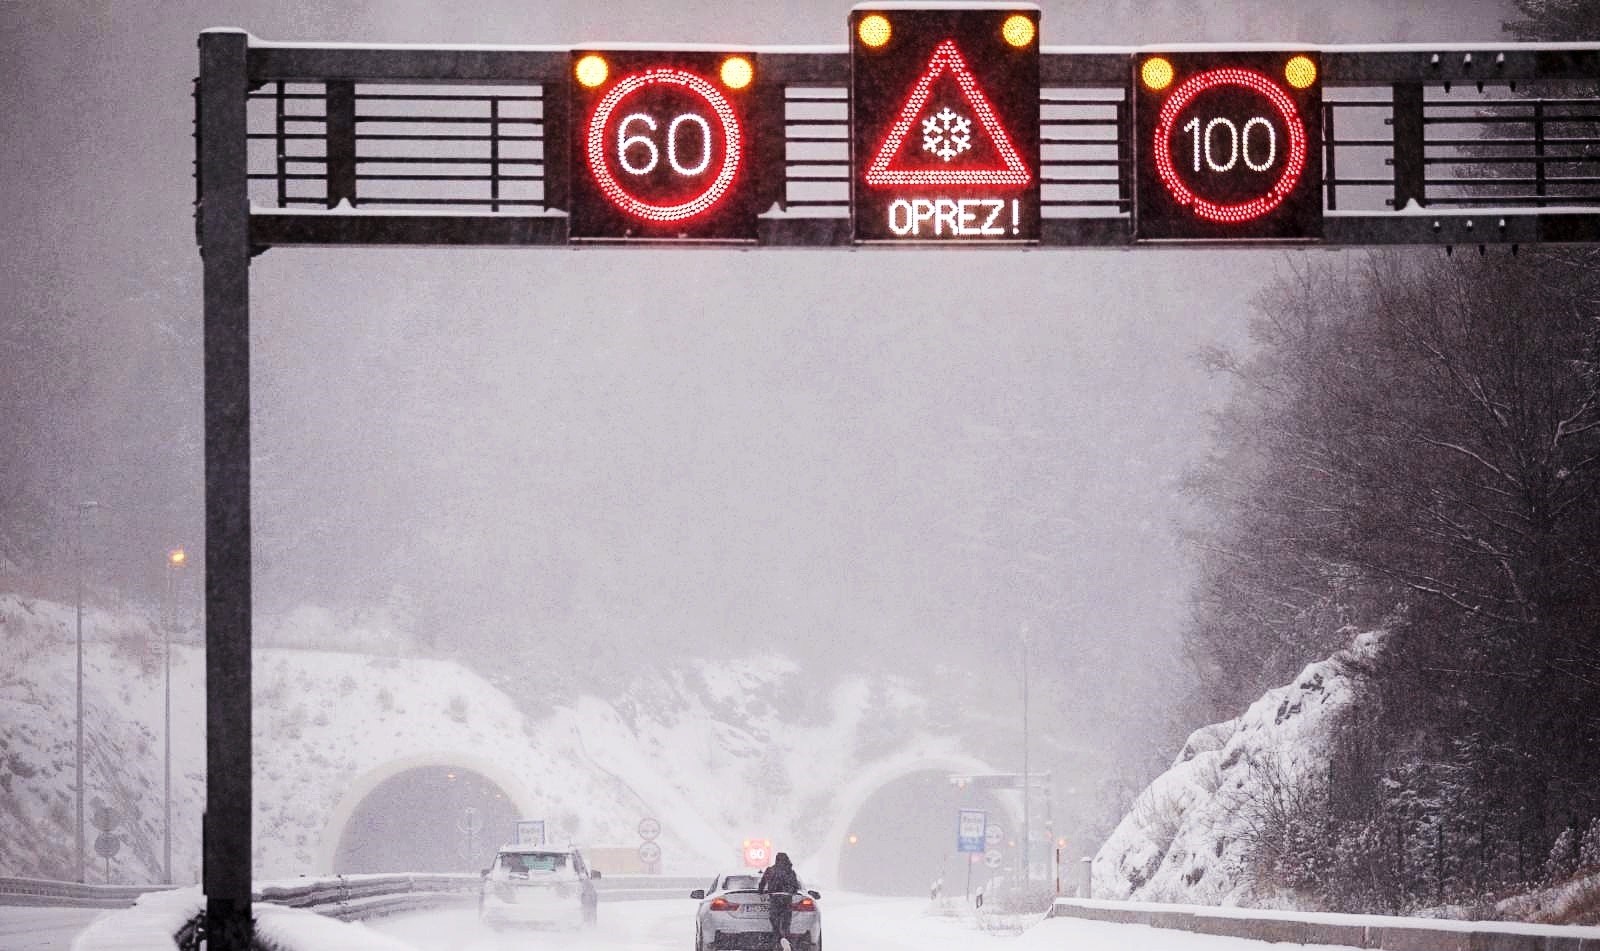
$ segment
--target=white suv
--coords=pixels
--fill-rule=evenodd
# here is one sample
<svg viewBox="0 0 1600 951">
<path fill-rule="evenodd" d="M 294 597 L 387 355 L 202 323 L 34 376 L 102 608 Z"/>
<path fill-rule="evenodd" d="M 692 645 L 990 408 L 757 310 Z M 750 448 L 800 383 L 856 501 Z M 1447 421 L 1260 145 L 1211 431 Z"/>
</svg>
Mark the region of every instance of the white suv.
<svg viewBox="0 0 1600 951">
<path fill-rule="evenodd" d="M 484 871 L 479 906 L 479 919 L 490 925 L 513 924 L 578 927 L 593 926 L 597 919 L 597 896 L 593 881 L 601 878 L 601 873 L 588 867 L 579 849 L 506 845 L 497 852 L 493 865 Z"/>
</svg>

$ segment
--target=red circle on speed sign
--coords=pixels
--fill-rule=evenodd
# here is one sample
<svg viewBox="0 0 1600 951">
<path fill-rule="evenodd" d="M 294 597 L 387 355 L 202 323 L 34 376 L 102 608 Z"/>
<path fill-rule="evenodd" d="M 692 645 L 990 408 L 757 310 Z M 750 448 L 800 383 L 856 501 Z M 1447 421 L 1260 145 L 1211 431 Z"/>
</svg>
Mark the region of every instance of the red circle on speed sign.
<svg viewBox="0 0 1600 951">
<path fill-rule="evenodd" d="M 1237 224 L 1257 219 L 1278 207 L 1294 190 L 1307 166 L 1310 140 L 1295 102 L 1282 88 L 1257 70 L 1225 66 L 1196 74 L 1181 84 L 1161 106 L 1152 143 L 1157 175 L 1174 200 L 1202 219 L 1225 224 Z M 1189 105 L 1205 93 L 1223 89 L 1240 89 L 1268 103 L 1285 130 L 1286 140 L 1281 171 L 1265 191 L 1241 202 L 1218 201 L 1202 196 L 1185 180 L 1172 156 L 1178 121 Z M 1202 129 L 1197 118 L 1183 128 L 1193 133 L 1194 167 L 1199 170 L 1203 154 L 1207 168 L 1220 173 L 1242 166 L 1258 171 L 1267 171 L 1276 161 L 1276 142 L 1271 140 L 1271 157 L 1259 165 L 1253 164 L 1248 150 L 1251 126 L 1260 123 L 1266 137 L 1275 135 L 1272 122 L 1265 116 L 1249 118 L 1242 132 L 1227 118 L 1213 118 Z M 1210 134 L 1215 123 L 1227 123 L 1233 145 L 1221 162 L 1213 160 Z"/>
<path fill-rule="evenodd" d="M 602 194 L 621 211 L 642 220 L 661 224 L 686 221 L 704 214 L 728 194 L 743 160 L 742 129 L 731 103 L 711 82 L 690 70 L 663 66 L 632 74 L 618 81 L 601 100 L 588 122 L 585 152 L 590 173 Z"/>
<path fill-rule="evenodd" d="M 768 865 L 771 854 L 771 843 L 767 840 L 745 840 L 743 847 L 744 862 L 747 867 L 756 868 L 763 868 Z"/>
</svg>

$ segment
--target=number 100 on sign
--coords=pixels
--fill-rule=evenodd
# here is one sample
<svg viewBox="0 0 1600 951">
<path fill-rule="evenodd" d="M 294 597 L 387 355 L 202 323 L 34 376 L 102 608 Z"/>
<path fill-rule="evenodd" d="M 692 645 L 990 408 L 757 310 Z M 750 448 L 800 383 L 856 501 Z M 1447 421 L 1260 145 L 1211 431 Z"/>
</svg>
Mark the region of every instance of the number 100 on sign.
<svg viewBox="0 0 1600 951">
<path fill-rule="evenodd" d="M 1314 53 L 1291 51 L 1250 51 L 1235 53 L 1138 54 L 1134 60 L 1134 89 L 1137 137 L 1136 235 L 1141 240 L 1186 239 L 1318 239 L 1322 234 L 1320 61 Z"/>
</svg>

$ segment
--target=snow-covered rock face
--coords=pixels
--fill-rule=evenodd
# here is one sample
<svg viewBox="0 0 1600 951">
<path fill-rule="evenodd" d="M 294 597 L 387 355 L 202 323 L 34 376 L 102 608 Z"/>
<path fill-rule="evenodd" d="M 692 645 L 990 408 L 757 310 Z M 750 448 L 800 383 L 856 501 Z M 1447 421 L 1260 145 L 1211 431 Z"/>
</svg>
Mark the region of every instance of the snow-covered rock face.
<svg viewBox="0 0 1600 951">
<path fill-rule="evenodd" d="M 1383 631 L 1359 634 L 1350 649 L 1308 666 L 1291 684 L 1269 691 L 1238 718 L 1200 728 L 1191 734 L 1171 768 L 1146 788 L 1092 862 L 1095 898 L 1201 904 L 1233 904 L 1269 902 L 1271 897 L 1252 893 L 1247 867 L 1253 837 L 1292 791 L 1326 781 L 1331 745 L 1340 720 L 1359 700 L 1366 673 L 1382 652 Z"/>
<path fill-rule="evenodd" d="M 846 680 L 829 691 L 815 691 L 790 659 L 768 656 L 678 662 L 655 676 L 530 717 L 480 675 L 457 662 L 319 650 L 257 649 L 254 662 L 255 866 L 259 877 L 328 872 L 343 819 L 377 783 L 405 768 L 436 765 L 473 769 L 502 787 L 525 815 L 546 818 L 572 840 L 588 845 L 636 845 L 638 819 L 649 815 L 661 821 L 665 871 L 698 872 L 728 864 L 744 836 L 768 837 L 805 863 L 876 787 L 933 762 L 952 769 L 982 770 L 952 739 L 928 732 L 926 702 L 903 685 L 883 678 Z M 75 654 L 72 606 L 0 593 L 0 703 L 7 711 L 0 739 L 0 873 L 74 878 Z M 86 789 L 115 809 L 125 846 L 110 867 L 113 880 L 159 881 L 162 861 L 163 670 L 159 631 L 137 614 L 86 613 Z M 179 644 L 173 655 L 173 870 L 179 883 L 198 875 L 200 814 L 204 803 L 204 657 L 196 645 Z M 294 622 L 324 628 L 328 620 L 306 610 Z M 819 865 L 805 874 L 825 877 L 833 871 Z"/>
</svg>

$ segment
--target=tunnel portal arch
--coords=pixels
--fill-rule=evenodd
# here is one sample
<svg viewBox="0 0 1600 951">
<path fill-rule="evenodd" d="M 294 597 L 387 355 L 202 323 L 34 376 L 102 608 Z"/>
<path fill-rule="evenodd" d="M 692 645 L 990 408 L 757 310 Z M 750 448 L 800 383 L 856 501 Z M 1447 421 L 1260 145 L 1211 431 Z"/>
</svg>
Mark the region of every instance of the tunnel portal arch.
<svg viewBox="0 0 1600 951">
<path fill-rule="evenodd" d="M 857 778 L 837 793 L 831 821 L 818 848 L 810 854 L 807 864 L 810 873 L 823 887 L 836 888 L 840 886 L 848 837 L 860 814 L 872 798 L 895 784 L 925 773 L 938 773 L 946 775 L 993 773 L 995 768 L 974 756 L 958 753 L 933 753 L 912 751 L 881 761 L 859 772 Z M 1000 794 L 996 798 L 1006 810 L 1008 820 L 1020 828 L 1022 811 L 1020 794 Z M 955 818 L 952 814 L 949 833 L 953 843 Z"/>
<path fill-rule="evenodd" d="M 343 794 L 325 824 L 318 848 L 316 873 L 326 875 L 340 873 L 341 852 L 348 836 L 360 833 L 351 826 L 372 796 L 394 781 L 403 781 L 408 774 L 416 773 L 441 777 L 454 771 L 466 786 L 479 784 L 504 794 L 506 802 L 505 814 L 485 817 L 488 822 L 483 831 L 483 843 L 492 851 L 508 833 L 500 825 L 508 814 L 513 818 L 538 815 L 537 806 L 521 781 L 502 767 L 484 759 L 451 751 L 441 751 L 410 756 L 388 761 L 361 774 Z M 408 869 L 405 871 L 444 871 L 448 869 Z"/>
</svg>

